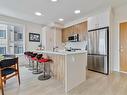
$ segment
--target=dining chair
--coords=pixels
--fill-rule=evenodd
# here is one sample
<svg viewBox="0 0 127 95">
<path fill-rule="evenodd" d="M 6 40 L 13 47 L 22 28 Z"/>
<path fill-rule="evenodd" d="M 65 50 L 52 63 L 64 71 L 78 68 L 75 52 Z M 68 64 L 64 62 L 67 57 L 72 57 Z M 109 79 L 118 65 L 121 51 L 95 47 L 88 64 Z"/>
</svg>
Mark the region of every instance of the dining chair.
<svg viewBox="0 0 127 95">
<path fill-rule="evenodd" d="M 6 84 L 6 80 L 7 80 L 15 76 L 19 77 L 18 78 L 19 86 L 20 84 L 20 79 L 19 70 L 18 57 L 16 58 L 9 59 L 5 59 L 1 61 L 0 62 L 0 77 L 1 87 L 2 95 L 4 95 L 4 85 Z"/>
</svg>

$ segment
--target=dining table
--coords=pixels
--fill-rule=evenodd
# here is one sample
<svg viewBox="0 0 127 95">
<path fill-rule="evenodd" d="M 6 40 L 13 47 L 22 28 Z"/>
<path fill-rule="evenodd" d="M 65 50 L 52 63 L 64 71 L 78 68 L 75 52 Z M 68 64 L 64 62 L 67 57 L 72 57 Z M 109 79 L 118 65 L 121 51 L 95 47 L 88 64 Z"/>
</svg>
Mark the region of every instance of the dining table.
<svg viewBox="0 0 127 95">
<path fill-rule="evenodd" d="M 8 59 L 12 59 L 16 57 L 15 55 L 2 55 L 2 57 L 0 57 L 0 61 Z"/>
</svg>

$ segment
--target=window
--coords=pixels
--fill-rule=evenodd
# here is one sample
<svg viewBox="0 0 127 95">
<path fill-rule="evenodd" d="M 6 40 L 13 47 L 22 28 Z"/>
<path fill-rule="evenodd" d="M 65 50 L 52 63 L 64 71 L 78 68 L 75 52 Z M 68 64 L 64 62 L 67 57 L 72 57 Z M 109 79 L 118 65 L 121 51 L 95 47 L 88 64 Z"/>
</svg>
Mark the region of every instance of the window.
<svg viewBox="0 0 127 95">
<path fill-rule="evenodd" d="M 23 47 L 21 46 L 15 46 L 15 54 L 22 54 L 23 52 Z"/>
<path fill-rule="evenodd" d="M 23 36 L 22 33 L 18 33 L 18 40 L 23 40 Z"/>
<path fill-rule="evenodd" d="M 6 52 L 6 47 L 0 47 L 0 54 L 5 54 Z"/>
<path fill-rule="evenodd" d="M 0 24 L 0 54 L 23 54 L 24 50 L 24 44 L 25 46 L 24 39 L 24 38 L 23 34 L 24 36 L 23 32 L 24 34 L 23 30 L 24 30 L 22 26 L 17 25 L 16 27 L 16 25 L 6 24 Z M 7 34 L 7 38 L 6 36 Z"/>
<path fill-rule="evenodd" d="M 22 47 L 18 47 L 18 54 L 24 53 L 23 52 L 23 47 L 21 46 Z"/>
<path fill-rule="evenodd" d="M 6 30 L 0 30 L 0 38 L 6 38 Z"/>
</svg>

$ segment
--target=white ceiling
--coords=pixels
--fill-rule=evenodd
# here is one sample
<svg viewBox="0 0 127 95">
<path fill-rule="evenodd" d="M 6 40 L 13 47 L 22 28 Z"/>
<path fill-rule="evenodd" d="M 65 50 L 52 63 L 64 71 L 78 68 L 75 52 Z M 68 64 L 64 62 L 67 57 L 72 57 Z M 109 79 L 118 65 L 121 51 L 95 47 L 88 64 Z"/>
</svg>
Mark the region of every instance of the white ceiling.
<svg viewBox="0 0 127 95">
<path fill-rule="evenodd" d="M 60 0 L 56 3 L 51 2 L 51 0 L 0 0 L 0 14 L 6 15 L 8 16 L 15 17 L 21 19 L 30 21 L 41 24 L 48 24 L 52 22 L 57 22 L 59 18 L 63 18 L 65 19 L 64 24 L 80 18 L 85 16 L 87 14 L 91 12 L 96 9 L 101 8 L 108 6 L 118 7 L 119 6 L 126 3 L 127 5 L 127 0 Z M 42 14 L 45 16 L 36 16 L 33 14 L 37 11 L 42 12 Z M 81 10 L 81 14 L 76 15 L 74 14 L 74 10 L 77 10 L 75 9 L 79 9 Z"/>
</svg>

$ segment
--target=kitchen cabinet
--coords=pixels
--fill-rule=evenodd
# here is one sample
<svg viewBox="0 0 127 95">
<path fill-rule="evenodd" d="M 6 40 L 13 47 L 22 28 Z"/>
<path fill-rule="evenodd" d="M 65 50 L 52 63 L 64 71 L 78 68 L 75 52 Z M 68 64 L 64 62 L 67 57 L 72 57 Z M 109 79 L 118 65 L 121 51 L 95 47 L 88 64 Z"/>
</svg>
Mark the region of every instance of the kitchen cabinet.
<svg viewBox="0 0 127 95">
<path fill-rule="evenodd" d="M 71 27 L 65 28 L 62 30 L 62 40 L 63 42 L 67 42 L 68 41 L 68 37 L 74 35 L 74 28 L 73 30 L 74 27 L 72 25 Z"/>
<path fill-rule="evenodd" d="M 62 29 L 62 42 L 67 42 L 68 40 L 68 38 L 69 34 L 68 29 Z"/>
<path fill-rule="evenodd" d="M 62 33 L 60 32 L 62 32 L 61 28 L 53 28 L 54 32 L 54 46 L 56 46 L 61 47 L 62 43 Z"/>
<path fill-rule="evenodd" d="M 95 16 L 89 17 L 88 20 L 88 30 L 90 30 L 100 28 L 109 26 L 110 20 L 110 16 L 108 12 L 104 12 Z"/>
<path fill-rule="evenodd" d="M 68 36 L 70 36 L 74 34 L 73 31 L 73 27 L 70 27 L 67 29 L 68 33 L 67 32 Z"/>
<path fill-rule="evenodd" d="M 75 34 L 79 34 L 79 40 L 81 41 L 86 40 L 87 30 L 87 21 L 81 23 L 74 25 L 73 25 L 69 27 L 62 29 L 62 42 L 67 42 L 68 41 L 68 37 L 71 36 L 73 36 Z"/>
<path fill-rule="evenodd" d="M 43 28 L 42 31 L 42 46 L 47 50 L 53 50 L 54 47 L 59 47 L 59 49 L 62 45 L 62 39 L 61 30 L 62 32 L 61 28 L 53 27 L 52 27 L 47 26 Z"/>
</svg>

